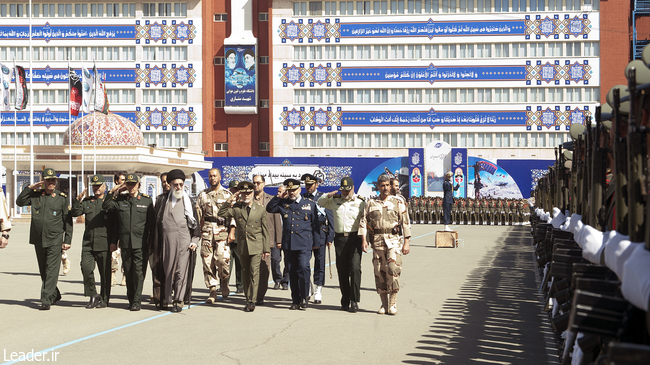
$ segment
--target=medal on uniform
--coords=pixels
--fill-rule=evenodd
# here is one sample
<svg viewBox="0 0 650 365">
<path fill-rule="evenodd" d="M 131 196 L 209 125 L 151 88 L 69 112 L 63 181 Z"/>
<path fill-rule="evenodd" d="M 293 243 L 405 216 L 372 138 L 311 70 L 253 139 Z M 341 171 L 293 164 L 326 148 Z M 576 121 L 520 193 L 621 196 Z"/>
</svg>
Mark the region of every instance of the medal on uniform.
<svg viewBox="0 0 650 365">
<path fill-rule="evenodd" d="M 55 197 L 55 193 L 51 193 L 53 194 L 50 196 Z"/>
<path fill-rule="evenodd" d="M 284 218 L 288 218 L 288 214 L 284 214 L 283 218 L 284 216 Z"/>
<path fill-rule="evenodd" d="M 308 216 L 306 214 L 304 220 L 307 221 L 308 220 Z"/>
</svg>

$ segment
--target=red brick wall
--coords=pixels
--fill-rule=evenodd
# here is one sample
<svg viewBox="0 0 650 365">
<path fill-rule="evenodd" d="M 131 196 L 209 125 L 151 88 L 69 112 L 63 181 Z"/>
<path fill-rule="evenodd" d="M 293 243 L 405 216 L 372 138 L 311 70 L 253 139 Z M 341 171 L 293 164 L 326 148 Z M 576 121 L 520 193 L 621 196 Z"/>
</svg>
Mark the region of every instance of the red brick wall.
<svg viewBox="0 0 650 365">
<path fill-rule="evenodd" d="M 600 1 L 600 27 L 601 31 L 600 35 L 601 39 L 600 45 L 601 77 L 601 103 L 605 102 L 605 97 L 608 91 L 616 84 L 627 84 L 624 74 L 625 67 L 631 59 L 631 41 L 632 37 L 631 28 L 631 12 L 629 0 L 610 0 L 606 1 Z"/>
<path fill-rule="evenodd" d="M 214 99 L 225 100 L 224 71 L 224 65 L 213 65 L 213 58 L 217 56 L 224 57 L 224 39 L 230 35 L 231 16 L 230 11 L 230 1 L 217 1 L 203 0 L 203 75 L 204 79 L 203 88 L 203 150 L 209 151 L 208 157 L 244 156 L 269 156 L 269 152 L 259 152 L 259 142 L 271 142 L 269 108 L 258 108 L 258 115 L 240 115 L 226 114 L 223 108 L 214 108 Z M 258 39 L 258 56 L 269 56 L 270 32 L 270 21 L 260 22 L 258 18 L 258 12 L 269 12 L 270 0 L 255 0 L 252 7 L 253 33 Z M 269 99 L 270 92 L 269 71 L 269 65 L 262 65 L 257 62 L 256 66 L 258 74 L 258 99 Z M 228 13 L 228 20 L 224 22 L 213 22 L 214 13 Z M 214 152 L 214 143 L 228 143 L 228 152 Z"/>
</svg>

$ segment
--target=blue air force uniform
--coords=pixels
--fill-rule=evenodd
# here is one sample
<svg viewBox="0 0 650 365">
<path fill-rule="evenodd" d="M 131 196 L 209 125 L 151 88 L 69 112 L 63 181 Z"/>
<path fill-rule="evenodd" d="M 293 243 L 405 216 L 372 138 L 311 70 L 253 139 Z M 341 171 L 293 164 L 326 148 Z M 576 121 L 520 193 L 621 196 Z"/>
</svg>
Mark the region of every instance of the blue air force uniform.
<svg viewBox="0 0 650 365">
<path fill-rule="evenodd" d="M 331 210 L 321 207 L 317 205 L 317 214 L 320 238 L 320 243 L 319 248 L 313 249 L 314 263 L 314 285 L 319 286 L 323 286 L 325 281 L 326 247 L 327 242 L 334 242 L 333 214 Z M 314 194 L 306 193 L 302 194 L 302 196 L 315 202 L 324 194 L 316 190 Z"/>
<path fill-rule="evenodd" d="M 292 304 L 292 309 L 296 309 L 299 304 L 305 309 L 308 295 L 310 280 L 310 261 L 312 249 L 320 247 L 321 243 L 319 231 L 318 210 L 315 202 L 300 196 L 295 200 L 285 199 L 275 196 L 267 205 L 266 209 L 268 213 L 281 213 L 283 220 L 282 248 L 285 253 L 285 264 L 289 270 Z M 289 179 L 284 183 L 288 190 L 300 188 L 300 182 L 294 179 Z"/>
</svg>

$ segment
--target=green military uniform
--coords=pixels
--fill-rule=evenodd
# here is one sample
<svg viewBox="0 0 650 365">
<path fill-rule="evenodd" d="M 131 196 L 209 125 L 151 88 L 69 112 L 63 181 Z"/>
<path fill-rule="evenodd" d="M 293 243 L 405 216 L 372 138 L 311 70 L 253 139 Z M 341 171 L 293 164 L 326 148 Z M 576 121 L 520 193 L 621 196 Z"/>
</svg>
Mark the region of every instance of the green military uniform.
<svg viewBox="0 0 650 365">
<path fill-rule="evenodd" d="M 111 254 L 107 228 L 111 224 L 110 215 L 102 207 L 105 197 L 101 198 L 90 196 L 80 201 L 74 198 L 71 213 L 73 218 L 85 214 L 85 229 L 82 242 L 81 267 L 84 285 L 84 295 L 92 298 L 97 295 L 94 273 L 96 263 L 100 274 L 100 297 L 101 303 L 108 304 L 110 296 L 111 284 Z M 91 185 L 102 185 L 105 181 L 103 175 L 94 175 L 91 179 Z"/>
<path fill-rule="evenodd" d="M 143 284 L 146 272 L 149 234 L 154 227 L 155 214 L 151 197 L 145 194 L 138 192 L 136 196 L 132 198 L 129 194 L 114 196 L 109 193 L 101 206 L 110 213 L 115 213 L 118 224 L 118 236 L 120 244 L 123 266 L 127 287 L 127 295 L 129 302 L 129 309 L 136 311 L 140 309 Z M 125 183 L 139 182 L 138 177 L 133 174 L 127 174 Z"/>
<path fill-rule="evenodd" d="M 41 295 L 42 309 L 49 309 L 50 305 L 56 303 L 61 297 L 57 285 L 61 261 L 61 251 L 63 243 L 70 245 L 73 231 L 72 218 L 69 212 L 67 195 L 55 189 L 51 194 L 46 195 L 45 189 L 33 190 L 26 187 L 19 195 L 16 200 L 17 206 L 31 206 L 30 243 L 34 245 L 40 274 L 42 280 Z M 56 173 L 52 168 L 46 168 L 41 175 L 43 179 L 57 179 Z"/>
</svg>

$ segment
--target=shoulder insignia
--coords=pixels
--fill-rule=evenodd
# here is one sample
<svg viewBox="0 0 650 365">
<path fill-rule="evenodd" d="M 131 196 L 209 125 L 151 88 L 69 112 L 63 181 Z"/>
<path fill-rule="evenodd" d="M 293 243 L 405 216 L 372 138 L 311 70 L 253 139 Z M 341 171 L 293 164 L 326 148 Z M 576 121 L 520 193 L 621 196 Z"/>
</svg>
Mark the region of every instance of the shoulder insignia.
<svg viewBox="0 0 650 365">
<path fill-rule="evenodd" d="M 67 198 L 67 195 L 65 193 L 61 192 L 59 194 L 64 197 Z"/>
<path fill-rule="evenodd" d="M 365 201 L 365 198 L 361 196 L 357 195 L 357 196 L 360 200 Z"/>
<path fill-rule="evenodd" d="M 147 198 L 150 198 L 150 196 L 146 194 L 143 194 L 141 195 Z"/>
</svg>

